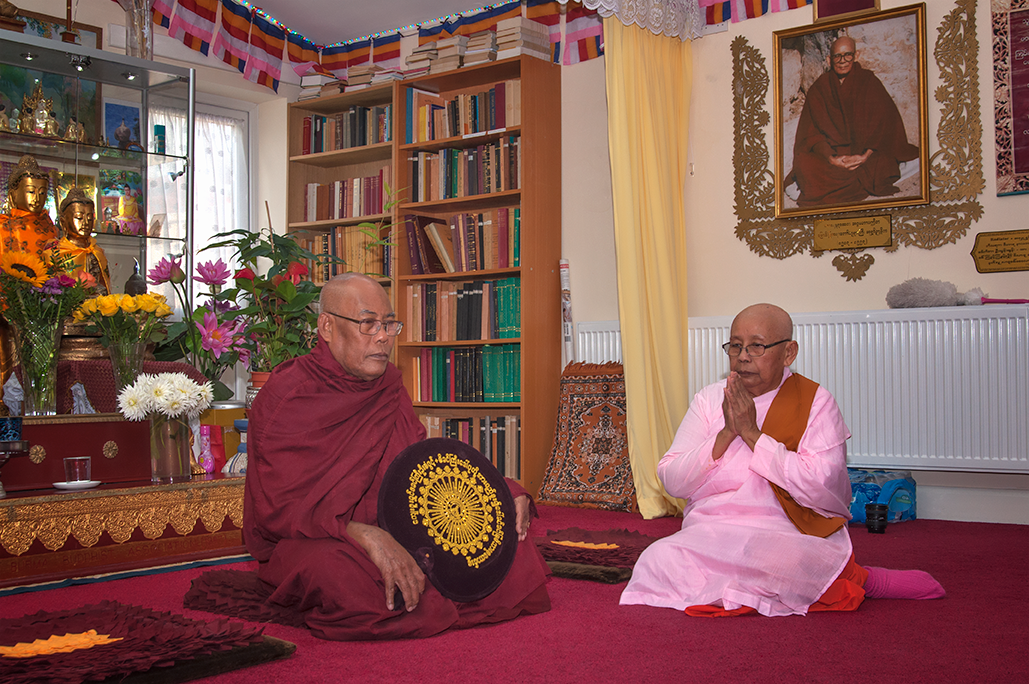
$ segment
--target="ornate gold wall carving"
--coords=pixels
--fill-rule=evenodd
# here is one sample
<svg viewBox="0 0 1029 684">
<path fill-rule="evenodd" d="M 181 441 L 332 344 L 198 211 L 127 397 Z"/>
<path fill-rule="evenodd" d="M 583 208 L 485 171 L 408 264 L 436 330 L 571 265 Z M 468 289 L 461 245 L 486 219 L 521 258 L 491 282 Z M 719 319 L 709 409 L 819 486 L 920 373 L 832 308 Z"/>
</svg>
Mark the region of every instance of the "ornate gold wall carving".
<svg viewBox="0 0 1029 684">
<path fill-rule="evenodd" d="M 955 0 L 956 7 L 941 22 L 933 51 L 941 83 L 935 90 L 935 100 L 941 104 L 941 119 L 935 135 L 940 148 L 930 156 L 930 205 L 892 209 L 893 245 L 881 249 L 892 252 L 903 246 L 933 249 L 958 241 L 983 214 L 983 206 L 975 199 L 985 188 L 982 165 L 978 67 L 978 46 L 975 17 L 976 0 Z M 815 259 L 825 254 L 813 247 L 813 217 L 775 219 L 774 184 L 765 132 L 771 118 L 764 106 L 770 81 L 764 57 L 740 35 L 732 43 L 733 66 L 735 210 L 739 220 L 734 233 L 757 254 L 782 259 L 808 250 Z M 867 249 L 840 250 L 831 262 L 847 280 L 860 280 L 874 262 L 874 255 Z M 833 214 L 833 218 L 885 213 L 879 210 Z"/>
<path fill-rule="evenodd" d="M 199 521 L 209 533 L 220 530 L 226 517 L 238 528 L 242 528 L 244 480 L 218 480 L 166 486 L 152 486 L 115 490 L 105 490 L 0 501 L 0 545 L 7 553 L 17 556 L 26 552 L 37 538 L 50 551 L 60 550 L 71 537 L 84 547 L 91 547 L 97 544 L 103 532 L 107 532 L 113 541 L 124 544 L 138 528 L 148 540 L 161 538 L 169 524 L 177 535 L 186 535 L 193 531 Z"/>
</svg>

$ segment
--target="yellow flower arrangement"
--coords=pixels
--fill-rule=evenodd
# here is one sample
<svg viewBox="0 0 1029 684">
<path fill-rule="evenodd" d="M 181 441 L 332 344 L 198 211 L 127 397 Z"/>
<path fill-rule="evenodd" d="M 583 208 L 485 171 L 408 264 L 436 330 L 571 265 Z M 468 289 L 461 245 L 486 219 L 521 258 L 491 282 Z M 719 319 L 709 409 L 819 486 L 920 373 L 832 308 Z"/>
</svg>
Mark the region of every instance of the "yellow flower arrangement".
<svg viewBox="0 0 1029 684">
<path fill-rule="evenodd" d="M 166 332 L 161 320 L 173 313 L 162 294 L 145 293 L 136 296 L 126 295 L 105 295 L 86 300 L 74 314 L 75 321 L 88 323 L 92 330 L 101 334 L 101 343 L 105 345 L 145 343 L 162 340 Z"/>
</svg>

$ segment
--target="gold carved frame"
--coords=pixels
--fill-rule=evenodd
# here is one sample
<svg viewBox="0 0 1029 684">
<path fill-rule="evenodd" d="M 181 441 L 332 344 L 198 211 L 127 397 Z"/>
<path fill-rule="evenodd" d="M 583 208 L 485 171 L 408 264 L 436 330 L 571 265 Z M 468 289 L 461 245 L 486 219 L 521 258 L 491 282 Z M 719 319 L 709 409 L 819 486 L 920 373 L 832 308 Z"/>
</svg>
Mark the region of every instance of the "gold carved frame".
<svg viewBox="0 0 1029 684">
<path fill-rule="evenodd" d="M 976 0 L 956 0 L 954 9 L 941 21 L 933 52 L 941 81 L 934 94 L 942 112 L 935 136 L 939 147 L 929 158 L 930 204 L 892 209 L 893 243 L 884 249 L 890 253 L 904 246 L 932 249 L 957 242 L 984 213 L 976 198 L 986 187 L 983 176 L 975 14 Z M 765 130 L 771 119 L 765 105 L 770 80 L 764 57 L 741 35 L 733 40 L 734 146 L 736 233 L 757 254 L 782 259 L 808 250 L 817 259 L 826 252 L 814 249 L 812 217 L 775 217 L 775 177 L 771 169 Z M 843 249 L 831 262 L 847 280 L 860 280 L 875 260 L 866 249 Z M 867 216 L 883 212 L 878 208 L 833 214 L 837 218 Z"/>
</svg>

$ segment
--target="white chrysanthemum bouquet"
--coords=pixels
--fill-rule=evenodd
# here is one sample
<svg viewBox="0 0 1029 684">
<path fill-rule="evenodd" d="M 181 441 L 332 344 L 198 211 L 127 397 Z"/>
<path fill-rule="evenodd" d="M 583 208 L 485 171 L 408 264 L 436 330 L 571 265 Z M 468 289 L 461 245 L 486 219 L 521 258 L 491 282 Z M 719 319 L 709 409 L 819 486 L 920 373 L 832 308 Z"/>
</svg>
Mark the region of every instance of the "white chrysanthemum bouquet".
<svg viewBox="0 0 1029 684">
<path fill-rule="evenodd" d="M 162 373 L 155 375 L 143 374 L 137 377 L 136 381 L 123 389 L 118 398 L 119 409 L 126 419 L 133 421 L 141 421 L 153 417 L 159 417 L 190 420 L 197 417 L 209 407 L 213 399 L 213 386 L 209 383 L 199 384 L 182 373 Z"/>
</svg>

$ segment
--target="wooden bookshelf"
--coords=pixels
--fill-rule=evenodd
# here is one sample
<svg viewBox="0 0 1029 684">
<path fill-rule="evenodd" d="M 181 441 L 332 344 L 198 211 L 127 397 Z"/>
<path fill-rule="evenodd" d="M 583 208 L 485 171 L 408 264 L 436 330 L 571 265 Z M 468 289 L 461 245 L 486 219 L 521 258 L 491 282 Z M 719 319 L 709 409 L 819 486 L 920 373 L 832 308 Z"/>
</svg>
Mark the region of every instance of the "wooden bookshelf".
<svg viewBox="0 0 1029 684">
<path fill-rule="evenodd" d="M 415 411 L 434 420 L 516 416 L 520 421 L 517 478 L 533 495 L 538 492 L 552 448 L 560 386 L 561 334 L 559 264 L 561 245 L 561 68 L 557 65 L 531 57 L 517 57 L 381 86 L 290 104 L 289 120 L 288 229 L 300 238 L 369 220 L 382 225 L 399 224 L 406 215 L 423 216 L 449 226 L 450 216 L 517 207 L 520 213 L 519 265 L 451 273 L 412 274 L 407 237 L 402 224 L 393 230 L 389 287 L 395 309 L 402 320 L 412 286 L 440 281 L 459 283 L 518 278 L 521 304 L 516 314 L 520 329 L 517 336 L 472 340 L 411 341 L 407 322 L 393 354 L 412 398 L 417 396 L 416 362 L 424 348 L 442 347 L 468 349 L 512 344 L 517 349 L 519 401 L 415 401 Z M 445 149 L 466 149 L 497 142 L 516 135 L 520 147 L 518 187 L 422 202 L 411 202 L 413 182 L 408 169 L 408 157 L 418 153 L 437 153 Z M 405 142 L 407 89 L 436 94 L 446 99 L 483 93 L 498 83 L 517 82 L 520 116 L 502 128 L 491 128 L 471 134 L 441 136 L 422 142 Z M 399 203 L 387 212 L 342 219 L 311 219 L 305 212 L 308 183 L 324 184 L 372 174 L 392 164 L 393 186 Z M 304 152 L 304 118 L 313 115 L 330 116 L 357 106 L 372 107 L 392 105 L 391 140 L 346 149 Z"/>
<path fill-rule="evenodd" d="M 335 230 L 347 234 L 347 238 L 340 238 L 340 258 L 345 258 L 344 239 L 349 243 L 356 230 L 346 230 L 366 221 L 385 228 L 394 222 L 395 213 L 386 200 L 386 184 L 395 189 L 396 183 L 392 173 L 387 173 L 376 188 L 360 188 L 357 193 L 349 192 L 349 203 L 343 186 L 332 187 L 333 183 L 381 177 L 383 170 L 392 168 L 395 154 L 395 100 L 396 85 L 392 83 L 356 91 L 296 102 L 289 105 L 288 130 L 287 231 L 309 241 L 321 235 L 331 240 Z M 361 259 L 348 259 L 347 265 L 337 265 L 338 272 L 352 270 L 387 276 L 393 273 L 390 255 L 379 247 L 374 250 L 374 257 L 365 253 Z M 388 118 L 384 117 L 382 129 L 370 130 L 373 124 L 369 117 L 361 126 L 362 137 L 358 140 L 356 115 L 344 126 L 343 118 L 359 109 L 388 111 Z M 308 214 L 310 184 L 324 185 L 330 215 Z M 325 117 L 326 123 L 320 134 L 320 146 L 313 139 L 311 117 Z M 354 125 L 355 134 L 352 140 L 342 140 L 350 131 L 350 125 Z M 387 286 L 392 281 L 387 277 L 380 280 Z M 332 122 L 331 136 L 328 122 L 331 118 Z M 336 127 L 340 130 L 337 144 Z M 381 262 L 383 269 L 375 268 Z"/>
<path fill-rule="evenodd" d="M 514 414 L 520 419 L 519 480 L 531 493 L 537 493 L 551 453 L 559 393 L 561 347 L 559 262 L 561 245 L 561 67 L 534 58 L 517 57 L 399 83 L 394 112 L 396 137 L 394 169 L 398 187 L 410 189 L 414 184 L 408 159 L 414 154 L 457 148 L 471 148 L 509 136 L 518 136 L 520 147 L 518 188 L 421 202 L 400 202 L 396 212 L 398 222 L 408 215 L 417 215 L 447 225 L 455 214 L 483 212 L 504 207 L 517 207 L 520 212 L 519 264 L 514 266 L 448 273 L 412 274 L 407 233 L 401 225 L 397 232 L 397 312 L 403 317 L 412 289 L 421 283 L 456 282 L 517 278 L 520 286 L 519 334 L 515 337 L 472 340 L 412 340 L 407 326 L 398 343 L 397 359 L 412 397 L 418 397 L 421 379 L 416 373 L 423 348 L 460 348 L 514 345 L 518 350 L 520 401 L 415 401 L 416 413 L 439 418 L 496 418 Z M 428 141 L 405 143 L 407 88 L 436 93 L 444 100 L 483 92 L 499 82 L 519 81 L 521 115 L 518 125 L 460 136 L 444 135 Z"/>
</svg>

